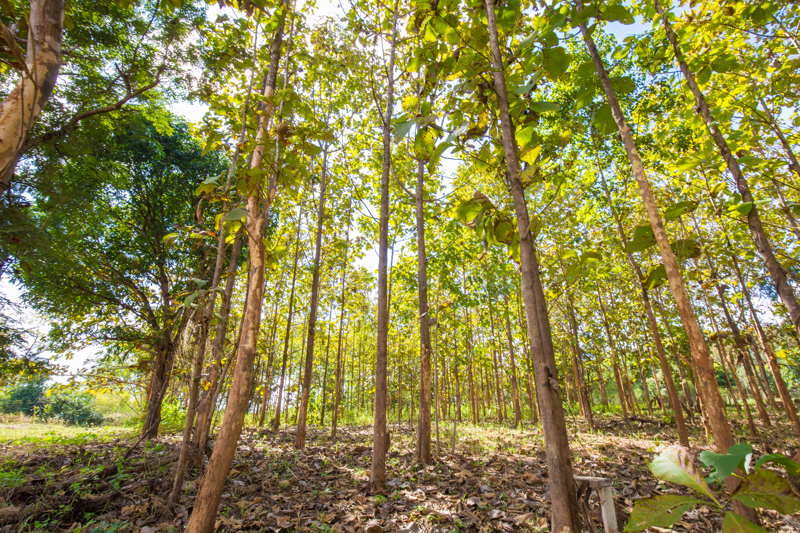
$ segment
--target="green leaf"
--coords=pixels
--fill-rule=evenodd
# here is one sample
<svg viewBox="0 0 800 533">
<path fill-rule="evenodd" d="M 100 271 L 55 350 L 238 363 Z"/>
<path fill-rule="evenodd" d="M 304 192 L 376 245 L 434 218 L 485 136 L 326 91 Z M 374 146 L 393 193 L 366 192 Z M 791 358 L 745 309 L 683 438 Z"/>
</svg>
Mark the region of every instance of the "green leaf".
<svg viewBox="0 0 800 533">
<path fill-rule="evenodd" d="M 246 219 L 248 213 L 247 209 L 241 207 L 237 207 L 232 209 L 226 213 L 221 217 L 221 222 L 228 222 L 239 221 L 244 222 Z"/>
<path fill-rule="evenodd" d="M 610 108 L 607 104 L 602 104 L 594 113 L 592 120 L 592 125 L 599 135 L 609 135 L 614 133 L 618 130 Z"/>
<path fill-rule="evenodd" d="M 646 287 L 649 289 L 653 289 L 657 287 L 662 285 L 666 280 L 666 275 L 665 268 L 663 264 L 658 264 L 658 265 L 651 267 L 646 274 L 644 282 Z"/>
<path fill-rule="evenodd" d="M 780 464 L 785 468 L 787 473 L 791 476 L 795 476 L 800 474 L 800 463 L 799 463 L 784 455 L 780 454 L 769 454 L 762 456 L 755 462 L 754 467 L 757 468 L 768 463 Z"/>
<path fill-rule="evenodd" d="M 555 47 L 545 48 L 542 52 L 542 60 L 543 68 L 552 79 L 556 79 L 563 75 L 569 63 L 569 57 L 563 47 Z"/>
<path fill-rule="evenodd" d="M 515 136 L 517 143 L 521 152 L 527 150 L 532 143 L 539 138 L 536 134 L 536 125 L 530 125 L 525 127 L 521 128 L 516 131 Z"/>
<path fill-rule="evenodd" d="M 696 505 L 706 503 L 702 500 L 691 496 L 672 494 L 662 494 L 648 498 L 635 501 L 631 514 L 624 530 L 628 532 L 641 531 L 651 527 L 660 527 L 665 528 L 669 527 L 681 518 L 684 513 Z"/>
<path fill-rule="evenodd" d="M 169 233 L 165 235 L 162 237 L 162 241 L 164 244 L 168 246 L 178 238 L 179 234 L 180 233 L 174 232 L 173 233 Z"/>
<path fill-rule="evenodd" d="M 624 6 L 620 5 L 614 5 L 603 8 L 601 15 L 601 18 L 608 21 L 617 21 L 623 24 L 628 25 L 632 24 L 635 22 L 634 18 Z"/>
<path fill-rule="evenodd" d="M 679 261 L 683 261 L 692 258 L 696 258 L 700 256 L 702 252 L 702 250 L 698 242 L 694 239 L 688 238 L 690 239 L 680 239 L 672 243 L 671 246 Z"/>
<path fill-rule="evenodd" d="M 731 512 L 726 512 L 724 516 L 721 533 L 768 533 L 768 531 L 738 514 Z"/>
<path fill-rule="evenodd" d="M 654 476 L 660 479 L 684 486 L 717 502 L 716 498 L 701 475 L 697 471 L 687 449 L 681 446 L 670 446 L 662 451 L 649 465 L 650 469 Z"/>
<path fill-rule="evenodd" d="M 643 224 L 636 227 L 633 232 L 630 240 L 627 245 L 627 251 L 632 253 L 635 252 L 640 252 L 656 244 L 655 238 L 652 229 L 649 224 Z"/>
<path fill-rule="evenodd" d="M 788 481 L 772 471 L 765 468 L 757 468 L 745 477 L 744 481 L 732 498 L 750 507 L 772 509 L 784 514 L 792 514 L 800 511 L 800 500 L 793 493 L 791 486 Z"/>
<path fill-rule="evenodd" d="M 612 85 L 616 93 L 622 95 L 628 94 L 634 91 L 636 86 L 634 81 L 631 77 L 627 76 L 620 77 L 615 77 L 611 79 Z"/>
<path fill-rule="evenodd" d="M 539 113 L 543 113 L 552 112 L 560 110 L 560 105 L 554 102 L 539 101 L 535 102 L 532 102 L 529 107 L 534 111 Z"/>
<path fill-rule="evenodd" d="M 427 162 L 432 156 L 436 148 L 436 141 L 439 133 L 434 128 L 426 127 L 417 131 L 414 141 L 414 153 L 416 158 Z"/>
<path fill-rule="evenodd" d="M 748 464 L 752 453 L 752 448 L 749 444 L 741 443 L 730 447 L 727 454 L 721 454 L 710 451 L 704 451 L 699 454 L 698 458 L 701 463 L 713 469 L 712 473 L 705 479 L 709 482 L 721 482 L 738 469 L 743 468 Z"/>
<path fill-rule="evenodd" d="M 694 211 L 698 207 L 699 203 L 697 201 L 684 201 L 678 202 L 668 207 L 664 212 L 664 218 L 670 222 L 679 218 L 683 215 Z"/>
<path fill-rule="evenodd" d="M 731 210 L 735 210 L 738 213 L 743 216 L 747 216 L 752 210 L 754 206 L 754 202 L 742 202 L 733 206 Z"/>
<path fill-rule="evenodd" d="M 506 244 L 511 244 L 514 239 L 514 223 L 508 218 L 504 216 L 497 219 L 494 223 L 493 231 L 495 240 L 498 242 Z"/>
<path fill-rule="evenodd" d="M 407 136 L 416 122 L 412 119 L 395 124 L 394 129 L 394 137 L 396 141 L 401 139 Z"/>
</svg>

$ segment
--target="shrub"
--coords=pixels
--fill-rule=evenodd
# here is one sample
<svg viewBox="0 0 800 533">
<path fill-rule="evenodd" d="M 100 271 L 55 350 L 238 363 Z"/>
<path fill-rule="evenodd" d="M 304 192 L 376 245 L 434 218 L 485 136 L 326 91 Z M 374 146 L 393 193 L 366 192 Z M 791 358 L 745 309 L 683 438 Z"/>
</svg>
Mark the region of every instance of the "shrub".
<svg viewBox="0 0 800 533">
<path fill-rule="evenodd" d="M 42 408 L 46 402 L 44 380 L 33 380 L 9 387 L 4 395 L 0 399 L 0 412 L 7 414 L 11 414 L 22 413 L 26 415 L 32 415 Z"/>
<path fill-rule="evenodd" d="M 104 420 L 103 416 L 92 406 L 92 397 L 86 394 L 62 392 L 57 392 L 49 397 L 46 404 L 40 411 L 39 416 L 43 419 L 47 420 L 56 419 L 61 421 L 66 424 L 85 426 L 90 426 L 101 425 Z"/>
</svg>

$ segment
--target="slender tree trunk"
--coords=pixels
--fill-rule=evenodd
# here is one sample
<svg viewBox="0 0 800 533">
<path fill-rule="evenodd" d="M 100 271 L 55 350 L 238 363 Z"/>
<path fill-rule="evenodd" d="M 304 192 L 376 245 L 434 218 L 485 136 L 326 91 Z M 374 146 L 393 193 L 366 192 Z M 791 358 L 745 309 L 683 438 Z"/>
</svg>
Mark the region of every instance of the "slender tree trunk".
<svg viewBox="0 0 800 533">
<path fill-rule="evenodd" d="M 506 330 L 509 353 L 510 369 L 512 396 L 512 404 L 514 412 L 513 428 L 519 428 L 522 419 L 518 380 L 517 375 L 517 370 L 515 352 L 512 333 L 508 307 L 508 302 L 506 299 L 506 310 L 505 314 Z"/>
<path fill-rule="evenodd" d="M 594 422 L 589 390 L 586 380 L 585 371 L 582 360 L 582 351 L 580 347 L 578 326 L 572 301 L 571 294 L 567 293 L 568 318 L 572 339 L 573 365 L 578 391 L 579 402 L 582 414 L 590 428 L 594 429 Z"/>
<path fill-rule="evenodd" d="M 298 410 L 297 425 L 294 444 L 296 449 L 303 449 L 305 445 L 308 405 L 312 381 L 314 353 L 316 334 L 316 323 L 318 310 L 321 261 L 322 236 L 324 228 L 325 206 L 327 178 L 327 149 L 323 155 L 323 162 L 320 187 L 320 196 L 318 204 L 317 223 L 315 242 L 315 250 L 312 268 L 312 280 L 306 351 L 305 366 L 303 372 L 302 388 Z"/>
<path fill-rule="evenodd" d="M 319 426 L 323 427 L 325 423 L 325 418 L 327 402 L 328 401 L 327 392 L 328 374 L 332 327 L 331 319 L 333 310 L 333 307 L 329 308 L 327 322 L 328 324 L 326 338 L 326 345 L 324 353 L 322 388 L 321 409 Z"/>
<path fill-rule="evenodd" d="M 342 392 L 343 375 L 342 352 L 342 345 L 344 330 L 344 323 L 346 311 L 345 307 L 346 301 L 346 276 L 348 263 L 351 204 L 349 200 L 347 214 L 347 224 L 345 234 L 345 243 L 342 266 L 339 305 L 340 309 L 337 346 L 336 363 L 335 393 L 332 414 L 331 437 L 335 441 L 336 437 Z"/>
<path fill-rule="evenodd" d="M 520 177 L 519 155 L 509 111 L 506 82 L 495 16 L 495 0 L 485 0 L 494 85 L 497 98 L 507 176 L 517 218 L 517 225 L 520 242 L 522 293 L 526 311 L 528 331 L 535 357 L 534 362 L 538 403 L 542 416 L 551 510 L 551 528 L 556 533 L 577 533 L 580 529 L 576 492 L 569 453 L 569 445 L 559 387 L 546 301 L 540 279 L 539 268 L 524 191 Z"/>
<path fill-rule="evenodd" d="M 391 167 L 391 151 L 392 129 L 391 121 L 394 104 L 394 69 L 398 36 L 397 31 L 398 7 L 396 2 L 392 15 L 392 24 L 389 60 L 387 71 L 388 76 L 385 111 L 382 117 L 383 150 L 382 171 L 380 183 L 380 200 L 378 268 L 377 350 L 376 354 L 373 439 L 373 445 L 370 478 L 370 488 L 373 493 L 383 493 L 385 489 L 386 467 L 386 455 L 388 451 L 387 412 L 388 396 L 387 392 L 388 336 L 389 316 L 388 301 L 388 271 L 387 267 L 389 220 L 389 183 Z"/>
<path fill-rule="evenodd" d="M 688 432 L 682 408 L 666 353 L 645 280 L 644 276 L 639 265 L 627 249 L 628 241 L 624 231 L 621 218 L 612 200 L 611 193 L 607 185 L 601 167 L 598 163 L 598 170 L 610 210 L 615 221 L 618 234 L 624 253 L 638 283 L 642 302 L 647 320 L 648 327 L 656 349 L 656 354 L 662 374 L 674 420 L 679 443 L 684 446 L 689 446 Z M 600 304 L 606 325 L 605 311 Z"/>
<path fill-rule="evenodd" d="M 638 184 L 643 203 L 664 264 L 669 286 L 673 295 L 687 335 L 694 365 L 700 387 L 699 391 L 713 435 L 717 451 L 725 454 L 733 442 L 733 436 L 725 415 L 723 402 L 717 385 L 709 352 L 686 290 L 677 259 L 669 243 L 651 185 L 645 173 L 631 130 L 626 121 L 597 48 L 585 23 L 581 23 L 579 28 L 591 56 L 605 93 L 625 149 L 632 167 L 633 174 Z"/>
<path fill-rule="evenodd" d="M 494 321 L 494 307 L 490 303 L 489 311 L 491 334 L 491 341 L 493 361 L 494 379 L 496 391 L 496 397 L 499 420 L 501 424 L 505 422 L 506 415 L 504 399 L 501 386 L 500 371 L 500 366 L 502 362 L 498 353 L 496 342 L 496 337 Z"/>
<path fill-rule="evenodd" d="M 626 395 L 618 359 L 618 348 L 615 339 L 610 330 L 610 326 L 605 307 L 600 297 L 598 297 L 598 301 L 600 308 L 603 321 L 603 325 L 608 339 L 611 352 L 612 364 L 620 405 L 624 419 L 628 419 L 629 417 Z"/>
<path fill-rule="evenodd" d="M 302 208 L 299 208 L 298 213 L 293 264 L 287 315 L 287 320 L 282 351 L 281 368 L 276 407 L 273 419 L 271 423 L 271 429 L 276 432 L 280 427 L 280 420 L 283 402 L 283 395 L 285 386 L 287 363 L 292 334 L 292 327 L 296 289 L 297 271 L 300 253 L 300 231 L 302 223 Z"/>
<path fill-rule="evenodd" d="M 212 361 L 208 379 L 209 385 L 199 398 L 196 419 L 197 430 L 195 436 L 196 447 L 201 451 L 205 450 L 212 423 L 214 409 L 221 382 L 220 376 L 222 368 L 222 361 L 224 354 L 224 346 L 227 334 L 233 291 L 235 284 L 239 258 L 244 240 L 239 235 L 231 249 L 226 276 L 227 276 L 214 337 L 211 354 Z"/>
<path fill-rule="evenodd" d="M 30 0 L 26 54 L 24 64 L 24 69 L 20 70 L 20 78 L 5 100 L 0 103 L 0 196 L 9 188 L 16 164 L 29 132 L 53 91 L 61 65 L 62 57 L 61 49 L 64 13 L 64 0 Z"/>
<path fill-rule="evenodd" d="M 736 158 L 718 127 L 717 122 L 713 117 L 704 95 L 697 83 L 693 72 L 689 69 L 666 11 L 661 7 L 659 1 L 655 0 L 654 5 L 661 16 L 667 39 L 670 43 L 676 59 L 685 80 L 695 99 L 697 112 L 701 115 L 706 125 L 708 132 L 726 163 L 728 170 L 733 177 L 743 202 L 752 205 L 747 215 L 747 224 L 757 251 L 765 264 L 780 297 L 788 311 L 796 330 L 800 335 L 800 305 L 788 280 L 786 271 L 776 258 L 769 238 L 763 227 L 759 213 L 749 185 Z"/>
<path fill-rule="evenodd" d="M 417 247 L 418 306 L 419 320 L 420 352 L 420 388 L 419 403 L 420 409 L 417 432 L 416 459 L 418 463 L 425 465 L 432 463 L 431 446 L 431 348 L 430 319 L 428 301 L 427 262 L 425 243 L 425 204 L 424 193 L 425 161 L 419 160 L 417 164 L 417 176 L 415 196 L 415 204 Z"/>
<path fill-rule="evenodd" d="M 267 193 L 263 194 L 263 185 L 258 184 L 248 197 L 246 226 L 248 238 L 249 256 L 246 306 L 243 313 L 242 330 L 237 352 L 232 384 L 219 437 L 202 480 L 186 529 L 186 533 L 208 533 L 213 530 L 218 506 L 225 481 L 229 472 L 248 405 L 253 366 L 260 324 L 265 271 L 263 238 L 265 225 L 277 184 L 277 175 L 271 173 Z M 272 116 L 272 98 L 275 91 L 287 5 L 284 0 L 271 45 L 268 78 L 264 92 L 264 108 L 259 120 L 251 168 L 261 169 L 266 138 Z"/>
</svg>

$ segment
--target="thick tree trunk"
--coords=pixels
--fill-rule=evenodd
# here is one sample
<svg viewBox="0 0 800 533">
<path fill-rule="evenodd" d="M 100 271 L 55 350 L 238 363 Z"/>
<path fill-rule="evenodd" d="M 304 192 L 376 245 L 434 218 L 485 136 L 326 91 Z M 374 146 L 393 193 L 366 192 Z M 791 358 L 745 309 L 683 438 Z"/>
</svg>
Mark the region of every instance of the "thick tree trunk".
<svg viewBox="0 0 800 533">
<path fill-rule="evenodd" d="M 689 68 L 685 60 L 676 35 L 669 20 L 668 14 L 656 0 L 654 4 L 656 9 L 660 13 L 667 38 L 670 43 L 677 62 L 687 84 L 694 97 L 698 113 L 702 116 L 710 136 L 716 145 L 726 164 L 744 203 L 748 203 L 752 206 L 747 215 L 747 224 L 757 251 L 766 266 L 781 299 L 788 311 L 796 330 L 800 335 L 800 307 L 793 289 L 789 283 L 786 271 L 776 258 L 769 238 L 763 227 L 758 208 L 753 197 L 749 184 L 744 175 L 738 161 L 718 127 L 717 122 L 712 115 L 703 93 L 696 81 L 694 74 Z"/>
<path fill-rule="evenodd" d="M 528 331 L 535 357 L 534 362 L 538 403 L 542 416 L 551 506 L 551 526 L 554 533 L 577 533 L 580 529 L 575 485 L 569 452 L 569 445 L 559 387 L 546 302 L 541 282 L 538 263 L 524 191 L 520 178 L 520 161 L 509 110 L 503 60 L 497 30 L 494 0 L 485 0 L 494 84 L 497 99 L 508 182 L 513 200 L 520 243 L 521 277 L 523 299 L 526 311 Z"/>
<path fill-rule="evenodd" d="M 392 119 L 394 103 L 394 69 L 398 36 L 397 31 L 398 5 L 395 3 L 392 19 L 391 41 L 390 46 L 385 112 L 382 117 L 383 141 L 382 168 L 380 183 L 380 204 L 379 223 L 377 328 L 377 345 L 375 369 L 374 421 L 373 426 L 373 444 L 370 477 L 370 488 L 373 493 L 383 493 L 385 489 L 386 467 L 386 457 L 388 449 L 387 414 L 388 396 L 387 392 L 388 336 L 389 316 L 388 301 L 388 267 L 389 199 L 389 183 L 391 168 Z"/>
<path fill-rule="evenodd" d="M 186 533 L 210 533 L 214 528 L 216 515 L 223 488 L 232 463 L 249 401 L 254 360 L 260 324 L 265 272 L 263 236 L 266 222 L 277 185 L 277 177 L 274 172 L 270 176 L 266 195 L 262 185 L 256 186 L 247 199 L 248 216 L 246 222 L 249 252 L 246 305 L 243 314 L 241 335 L 237 351 L 232 383 L 219 436 L 201 483 L 186 529 Z M 275 91 L 283 37 L 283 30 L 289 5 L 284 0 L 270 49 L 270 61 L 267 82 L 264 89 L 264 108 L 258 122 L 251 168 L 261 169 L 266 141 L 274 107 L 272 99 Z"/>
<path fill-rule="evenodd" d="M 168 387 L 176 353 L 176 345 L 168 333 L 162 336 L 161 343 L 153 361 L 153 366 L 148 387 L 148 393 L 141 435 L 142 439 L 151 439 L 157 437 L 161 419 L 161 408 Z"/>
<path fill-rule="evenodd" d="M 431 446 L 431 348 L 430 319 L 428 301 L 427 262 L 425 243 L 425 211 L 424 188 L 425 162 L 421 160 L 417 164 L 417 176 L 415 196 L 415 203 L 417 250 L 418 302 L 420 346 L 420 386 L 419 403 L 420 409 L 417 432 L 416 459 L 418 463 L 425 465 L 432 463 Z"/>
<path fill-rule="evenodd" d="M 29 132 L 53 91 L 61 64 L 62 56 L 61 51 L 64 11 L 64 0 L 30 0 L 30 9 L 28 21 L 27 47 L 24 68 L 20 73 L 20 79 L 3 102 L 0 102 L 0 196 L 9 188 L 16 164 Z"/>
<path fill-rule="evenodd" d="M 713 435 L 717 451 L 725 454 L 734 441 L 725 413 L 707 346 L 688 296 L 677 259 L 669 243 L 651 185 L 646 175 L 630 128 L 625 119 L 605 67 L 587 26 L 583 23 L 580 30 L 604 90 L 631 166 L 634 177 L 638 183 L 641 197 L 664 264 L 669 286 L 674 298 L 688 338 L 697 380 L 700 387 L 699 391 Z"/>
<path fill-rule="evenodd" d="M 312 381 L 314 352 L 316 335 L 316 326 L 319 297 L 321 249 L 324 226 L 326 191 L 327 181 L 327 149 L 323 155 L 323 159 L 318 207 L 314 257 L 312 268 L 312 276 L 311 297 L 309 314 L 305 364 L 303 372 L 302 388 L 298 410 L 297 423 L 294 445 L 296 449 L 303 449 L 305 445 L 308 405 Z"/>
</svg>

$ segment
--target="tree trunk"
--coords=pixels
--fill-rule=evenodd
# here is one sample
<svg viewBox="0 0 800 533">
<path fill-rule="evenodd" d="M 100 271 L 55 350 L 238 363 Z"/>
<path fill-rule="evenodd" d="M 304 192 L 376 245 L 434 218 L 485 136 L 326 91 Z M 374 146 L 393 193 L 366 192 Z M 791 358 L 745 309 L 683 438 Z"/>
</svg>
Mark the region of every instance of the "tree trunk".
<svg viewBox="0 0 800 533">
<path fill-rule="evenodd" d="M 343 255 L 340 296 L 339 305 L 340 309 L 337 346 L 336 363 L 335 392 L 332 414 L 331 437 L 335 441 L 342 394 L 343 375 L 342 352 L 342 344 L 344 331 L 344 327 L 346 296 L 346 277 L 348 262 L 349 242 L 350 220 L 352 200 L 349 200 L 347 214 L 347 225 L 345 235 L 345 245 Z"/>
<path fill-rule="evenodd" d="M 509 110 L 503 60 L 501 54 L 495 15 L 495 0 L 485 0 L 494 84 L 497 97 L 507 175 L 516 214 L 520 248 L 522 293 L 526 311 L 528 331 L 535 357 L 534 362 L 538 403 L 542 416 L 551 508 L 552 530 L 556 533 L 577 533 L 580 529 L 575 485 L 569 453 L 569 445 L 560 394 L 546 302 L 541 282 L 538 263 L 524 191 L 520 178 L 520 161 Z"/>
<path fill-rule="evenodd" d="M 510 312 L 508 308 L 508 302 L 506 299 L 506 307 L 505 318 L 507 339 L 509 352 L 509 356 L 511 376 L 512 403 L 514 414 L 513 428 L 519 428 L 522 419 L 521 408 L 515 352 L 511 327 L 510 316 Z"/>
<path fill-rule="evenodd" d="M 496 337 L 494 321 L 494 307 L 490 304 L 489 309 L 489 313 L 491 333 L 491 340 L 494 376 L 496 397 L 499 420 L 501 424 L 505 422 L 506 415 L 505 408 L 504 397 L 502 392 L 500 376 L 500 366 L 502 362 L 498 353 L 496 343 Z"/>
<path fill-rule="evenodd" d="M 27 47 L 24 68 L 20 73 L 20 79 L 0 106 L 0 196 L 9 188 L 16 164 L 28 134 L 53 91 L 61 64 L 62 57 L 61 51 L 64 11 L 64 0 L 30 0 L 30 9 L 28 21 Z"/>
<path fill-rule="evenodd" d="M 763 227 L 759 213 L 749 185 L 742 171 L 737 158 L 730 149 L 726 140 L 720 131 L 703 94 L 696 81 L 694 74 L 689 68 L 685 60 L 676 35 L 669 20 L 667 12 L 661 7 L 659 1 L 655 0 L 654 5 L 661 16 L 667 39 L 670 43 L 677 62 L 687 84 L 695 99 L 697 110 L 705 122 L 708 132 L 723 158 L 741 196 L 743 203 L 748 203 L 752 206 L 747 215 L 747 224 L 757 251 L 766 266 L 781 299 L 788 311 L 796 330 L 800 335 L 800 305 L 788 280 L 786 271 L 776 258 L 769 238 Z"/>
<path fill-rule="evenodd" d="M 431 348 L 430 319 L 428 301 L 427 262 L 425 243 L 425 209 L 424 188 L 425 162 L 420 159 L 417 164 L 417 176 L 415 196 L 415 204 L 417 247 L 418 305 L 420 345 L 420 384 L 419 405 L 420 409 L 417 432 L 416 461 L 423 465 L 432 463 L 431 444 Z"/>
<path fill-rule="evenodd" d="M 300 233 L 302 222 L 302 206 L 298 210 L 296 234 L 295 235 L 295 246 L 291 281 L 287 315 L 287 320 L 282 351 L 281 368 L 276 407 L 273 419 L 271 423 L 271 429 L 276 432 L 280 427 L 280 419 L 282 410 L 283 398 L 286 376 L 287 362 L 292 333 L 292 324 L 294 312 L 294 306 L 298 265 L 300 253 Z"/>
<path fill-rule="evenodd" d="M 216 401 L 221 381 L 220 376 L 222 368 L 222 361 L 224 354 L 224 344 L 226 339 L 233 291 L 235 284 L 239 258 L 244 240 L 240 234 L 232 247 L 226 274 L 227 278 L 222 298 L 218 321 L 216 325 L 211 357 L 212 361 L 208 380 L 210 386 L 202 393 L 198 402 L 195 441 L 196 447 L 200 450 L 205 450 L 209 435 Z"/>
<path fill-rule="evenodd" d="M 327 176 L 327 149 L 323 155 L 323 162 L 320 187 L 320 196 L 318 204 L 317 223 L 315 242 L 315 250 L 312 268 L 312 281 L 306 350 L 305 366 L 303 372 L 302 388 L 298 410 L 297 425 L 294 445 L 296 449 L 303 449 L 305 445 L 308 405 L 312 381 L 314 353 L 316 333 L 316 325 L 319 297 L 321 248 L 324 225 Z"/>
<path fill-rule="evenodd" d="M 398 7 L 396 3 L 392 15 L 392 24 L 389 60 L 387 71 L 388 75 L 385 112 L 382 118 L 383 154 L 380 184 L 379 243 L 378 256 L 378 276 L 377 343 L 375 370 L 374 420 L 373 427 L 373 444 L 370 477 L 370 488 L 373 493 L 383 493 L 385 489 L 386 467 L 386 455 L 388 450 L 387 413 L 388 397 L 387 393 L 388 335 L 389 318 L 388 299 L 388 270 L 387 266 L 389 222 L 389 183 L 391 167 L 392 118 L 394 102 L 394 69 L 398 36 L 397 31 Z"/>
<path fill-rule="evenodd" d="M 248 405 L 254 360 L 260 324 L 265 272 L 263 239 L 265 226 L 277 185 L 277 177 L 274 172 L 270 176 L 268 189 L 264 195 L 263 184 L 258 184 L 247 198 L 247 217 L 246 224 L 249 252 L 246 306 L 243 312 L 242 326 L 231 387 L 219 436 L 201 483 L 186 529 L 186 533 L 210 533 L 214 527 L 217 510 L 225 482 L 230 469 Z M 260 169 L 262 164 L 266 138 L 273 112 L 272 99 L 275 91 L 284 27 L 288 6 L 284 0 L 271 45 L 268 79 L 264 89 L 264 103 L 257 130 L 251 168 Z"/>
<path fill-rule="evenodd" d="M 580 30 L 603 87 L 633 172 L 634 177 L 638 183 L 641 197 L 664 264 L 669 286 L 674 298 L 688 338 L 703 405 L 712 431 L 717 451 L 724 454 L 733 443 L 733 436 L 724 411 L 724 406 L 720 395 L 707 346 L 690 301 L 682 277 L 677 259 L 669 243 L 651 185 L 646 175 L 630 128 L 626 122 L 612 85 L 595 44 L 585 23 L 581 23 Z"/>
<path fill-rule="evenodd" d="M 571 294 L 567 291 L 567 296 L 568 318 L 572 340 L 571 344 L 573 357 L 572 356 L 573 368 L 578 389 L 578 397 L 582 415 L 586 421 L 590 428 L 594 429 L 594 421 L 588 386 L 586 380 L 585 371 L 582 360 L 582 351 L 580 347 L 578 326 L 572 301 Z"/>
<path fill-rule="evenodd" d="M 169 333 L 165 333 L 160 340 L 161 344 L 153 361 L 153 366 L 148 387 L 148 393 L 141 435 L 143 439 L 152 439 L 157 436 L 161 420 L 161 408 L 167 389 L 175 358 L 176 346 Z"/>
</svg>

